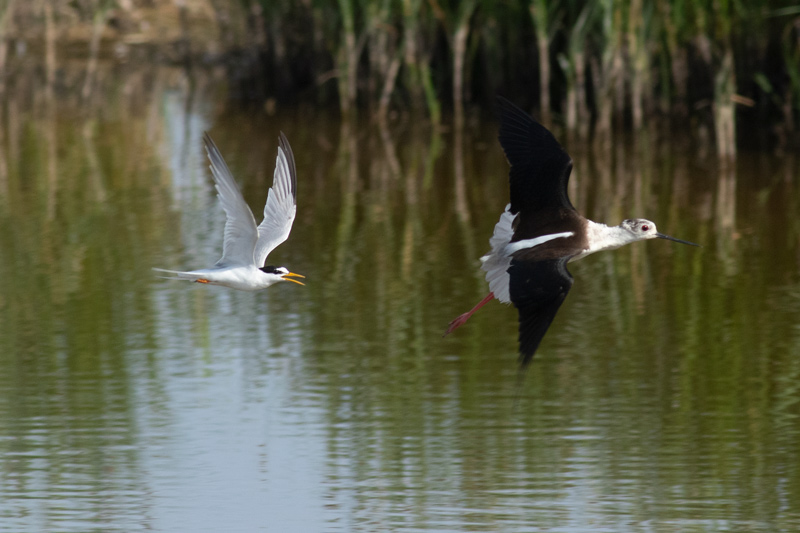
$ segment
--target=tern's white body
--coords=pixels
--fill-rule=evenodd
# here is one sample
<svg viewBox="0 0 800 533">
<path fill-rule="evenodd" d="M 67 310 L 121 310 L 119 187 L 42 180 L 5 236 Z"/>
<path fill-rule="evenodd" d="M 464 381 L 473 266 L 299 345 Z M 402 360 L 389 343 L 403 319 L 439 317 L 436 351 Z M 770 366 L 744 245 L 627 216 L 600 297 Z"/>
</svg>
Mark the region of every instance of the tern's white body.
<svg viewBox="0 0 800 533">
<path fill-rule="evenodd" d="M 211 138 L 206 134 L 204 139 L 218 196 L 227 217 L 224 232 L 223 255 L 212 268 L 189 271 L 154 269 L 172 275 L 169 279 L 185 280 L 214 285 L 218 285 L 244 291 L 256 291 L 264 289 L 277 282 L 286 281 L 303 284 L 291 277 L 304 277 L 283 267 L 264 266 L 269 253 L 288 238 L 296 213 L 296 169 L 293 154 L 286 137 L 281 132 L 272 189 L 269 189 L 262 222 L 257 226 L 252 212 L 244 200 L 225 162 Z"/>
<path fill-rule="evenodd" d="M 282 276 L 289 272 L 285 269 L 285 273 L 281 274 L 266 273 L 252 265 L 245 266 L 226 266 L 190 271 L 176 271 L 157 269 L 159 271 L 174 274 L 176 279 L 194 281 L 211 285 L 217 285 L 243 291 L 256 291 L 264 289 L 280 281 L 287 281 Z"/>
</svg>

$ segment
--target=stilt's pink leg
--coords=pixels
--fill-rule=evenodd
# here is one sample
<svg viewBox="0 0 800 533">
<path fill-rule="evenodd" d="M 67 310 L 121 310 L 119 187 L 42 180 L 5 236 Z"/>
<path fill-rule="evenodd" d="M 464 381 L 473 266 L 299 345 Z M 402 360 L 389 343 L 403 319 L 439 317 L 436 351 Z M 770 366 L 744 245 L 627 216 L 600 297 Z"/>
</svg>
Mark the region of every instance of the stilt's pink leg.
<svg viewBox="0 0 800 533">
<path fill-rule="evenodd" d="M 467 312 L 457 317 L 457 318 L 450 322 L 448 327 L 446 331 L 443 336 L 446 336 L 455 330 L 462 325 L 479 309 L 494 298 L 493 292 L 490 292 L 486 297 L 477 304 L 474 308 Z"/>
</svg>

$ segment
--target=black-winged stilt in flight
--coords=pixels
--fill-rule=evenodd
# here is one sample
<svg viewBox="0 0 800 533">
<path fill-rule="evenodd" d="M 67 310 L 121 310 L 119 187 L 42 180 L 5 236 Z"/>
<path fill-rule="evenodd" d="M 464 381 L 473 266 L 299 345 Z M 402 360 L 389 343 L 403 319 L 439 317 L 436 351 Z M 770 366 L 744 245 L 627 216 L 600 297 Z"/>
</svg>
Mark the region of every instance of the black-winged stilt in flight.
<svg viewBox="0 0 800 533">
<path fill-rule="evenodd" d="M 590 221 L 578 213 L 568 198 L 567 185 L 573 165 L 571 158 L 548 130 L 508 100 L 498 96 L 499 140 L 510 166 L 510 201 L 496 226 L 490 241 L 491 250 L 480 259 L 491 292 L 471 310 L 459 316 L 450 323 L 445 335 L 460 327 L 481 307 L 495 298 L 504 303 L 512 303 L 518 308 L 520 363 L 524 367 L 529 363 L 573 283 L 573 278 L 566 268 L 567 263 L 599 251 L 613 249 L 638 241 L 659 238 L 695 246 L 699 245 L 660 233 L 653 222 L 643 219 L 627 219 L 616 227 Z"/>
<path fill-rule="evenodd" d="M 277 282 L 288 281 L 304 285 L 293 277 L 304 278 L 299 274 L 293 273 L 284 267 L 264 266 L 269 253 L 288 238 L 296 213 L 296 198 L 297 180 L 294 156 L 286 136 L 281 131 L 272 188 L 269 189 L 262 222 L 257 227 L 253 214 L 239 190 L 229 169 L 216 145 L 207 133 L 203 136 L 210 163 L 210 167 L 221 204 L 226 214 L 222 256 L 212 268 L 189 271 L 178 271 L 155 268 L 156 271 L 174 274 L 169 279 L 185 280 L 214 285 L 219 285 L 243 291 L 255 291 L 264 289 Z"/>
</svg>

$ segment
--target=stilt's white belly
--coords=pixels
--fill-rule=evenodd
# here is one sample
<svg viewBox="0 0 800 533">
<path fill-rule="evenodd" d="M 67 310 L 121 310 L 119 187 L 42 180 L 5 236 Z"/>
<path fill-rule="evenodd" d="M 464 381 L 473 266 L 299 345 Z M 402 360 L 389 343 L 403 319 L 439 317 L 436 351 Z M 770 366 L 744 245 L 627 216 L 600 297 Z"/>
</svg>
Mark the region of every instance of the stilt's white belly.
<svg viewBox="0 0 800 533">
<path fill-rule="evenodd" d="M 482 264 L 481 268 L 486 272 L 486 279 L 496 299 L 504 303 L 511 303 L 509 288 L 509 277 L 508 272 L 513 254 L 521 250 L 535 247 L 555 239 L 571 237 L 575 234 L 571 231 L 563 232 L 526 239 L 511 243 L 514 231 L 513 226 L 515 215 L 511 214 L 509 204 L 496 225 L 490 243 L 492 250 L 481 258 Z"/>
<path fill-rule="evenodd" d="M 481 267 L 486 273 L 485 278 L 495 298 L 504 303 L 511 303 L 509 291 L 509 284 L 507 271 L 510 265 L 510 257 L 503 255 L 502 251 L 509 243 L 513 235 L 513 223 L 515 216 L 509 211 L 510 205 L 509 203 L 496 225 L 490 241 L 491 250 L 481 258 Z"/>
</svg>

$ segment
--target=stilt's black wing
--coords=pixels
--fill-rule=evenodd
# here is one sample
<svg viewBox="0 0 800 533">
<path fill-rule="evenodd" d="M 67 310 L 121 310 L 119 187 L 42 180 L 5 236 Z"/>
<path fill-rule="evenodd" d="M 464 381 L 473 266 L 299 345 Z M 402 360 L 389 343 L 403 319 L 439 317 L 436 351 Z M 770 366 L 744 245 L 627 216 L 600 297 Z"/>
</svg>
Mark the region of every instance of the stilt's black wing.
<svg viewBox="0 0 800 533">
<path fill-rule="evenodd" d="M 567 258 L 530 262 L 513 259 L 508 271 L 510 278 L 509 292 L 511 300 L 518 309 L 519 319 L 519 335 L 520 363 L 523 368 L 530 363 L 540 343 L 573 284 L 573 278 L 566 268 Z"/>
<path fill-rule="evenodd" d="M 531 116 L 503 97 L 497 95 L 497 112 L 500 123 L 499 140 L 510 165 L 510 189 L 511 211 L 514 215 L 520 212 L 535 213 L 547 208 L 563 208 L 574 209 L 568 197 L 567 186 L 573 164 L 571 158 L 554 137 L 545 127 L 533 120 Z"/>
</svg>

